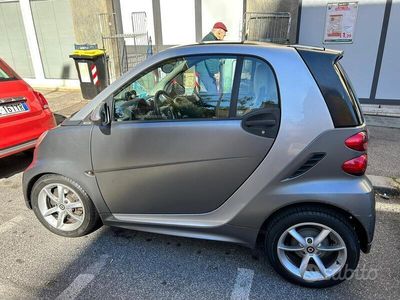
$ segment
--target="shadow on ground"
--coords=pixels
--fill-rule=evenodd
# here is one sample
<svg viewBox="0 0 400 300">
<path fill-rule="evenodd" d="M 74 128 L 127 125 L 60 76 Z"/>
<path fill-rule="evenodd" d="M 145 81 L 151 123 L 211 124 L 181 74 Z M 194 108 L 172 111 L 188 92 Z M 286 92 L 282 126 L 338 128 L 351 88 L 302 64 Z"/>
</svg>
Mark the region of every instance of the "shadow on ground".
<svg viewBox="0 0 400 300">
<path fill-rule="evenodd" d="M 400 249 L 398 239 L 392 238 L 400 234 L 399 212 L 382 210 L 378 212 L 375 242 L 370 255 L 361 255 L 359 267 L 367 270 L 376 270 L 377 279 L 366 279 L 354 278 L 335 287 L 326 289 L 315 289 L 303 288 L 286 282 L 275 273 L 262 254 L 255 256 L 251 250 L 233 244 L 161 235 L 108 227 L 104 227 L 90 236 L 81 238 L 83 243 L 88 238 L 92 240 L 76 259 L 53 278 L 47 286 L 42 288 L 36 296 L 40 298 L 54 298 L 64 291 L 80 274 L 85 274 L 88 267 L 94 264 L 101 257 L 106 257 L 105 265 L 87 286 L 79 294 L 79 299 L 101 298 L 142 299 L 229 299 L 234 286 L 238 268 L 254 269 L 254 278 L 249 299 L 292 299 L 295 294 L 297 299 L 325 299 L 332 298 L 355 299 L 397 298 L 400 291 L 396 278 L 400 270 L 397 258 L 400 256 Z"/>
<path fill-rule="evenodd" d="M 7 178 L 11 177 L 12 176 L 25 170 L 29 165 L 32 161 L 33 155 L 33 151 L 27 151 L 20 153 L 0 159 L 0 179 Z"/>
</svg>

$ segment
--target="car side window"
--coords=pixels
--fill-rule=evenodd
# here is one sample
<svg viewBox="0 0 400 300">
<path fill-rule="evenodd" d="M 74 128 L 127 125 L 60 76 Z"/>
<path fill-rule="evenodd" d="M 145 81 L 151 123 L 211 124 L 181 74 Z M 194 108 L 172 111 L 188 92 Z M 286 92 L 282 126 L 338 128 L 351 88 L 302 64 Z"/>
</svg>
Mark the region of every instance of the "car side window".
<svg viewBox="0 0 400 300">
<path fill-rule="evenodd" d="M 239 95 L 237 105 L 237 116 L 242 116 L 254 110 L 264 108 L 270 108 L 279 107 L 278 89 L 274 74 L 270 66 L 265 62 L 256 58 L 245 58 L 243 61 L 239 90 Z"/>
<path fill-rule="evenodd" d="M 208 119 L 228 118 L 236 61 L 236 57 L 230 56 L 223 56 L 211 55 L 209 56 L 190 56 L 167 61 L 162 63 L 128 84 L 114 96 L 114 119 L 118 121 L 149 120 Z"/>
</svg>

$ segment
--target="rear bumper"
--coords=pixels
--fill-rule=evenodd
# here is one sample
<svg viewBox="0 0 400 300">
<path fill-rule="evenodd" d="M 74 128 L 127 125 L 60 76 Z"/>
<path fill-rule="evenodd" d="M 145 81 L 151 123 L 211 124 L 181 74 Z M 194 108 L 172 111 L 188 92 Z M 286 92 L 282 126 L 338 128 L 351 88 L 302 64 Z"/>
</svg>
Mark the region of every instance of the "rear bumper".
<svg viewBox="0 0 400 300">
<path fill-rule="evenodd" d="M 0 149 L 0 158 L 4 158 L 4 157 L 18 153 L 26 150 L 34 148 L 36 143 L 36 139 L 30 141 L 22 143 L 18 145 L 3 149 Z"/>
<path fill-rule="evenodd" d="M 359 218 L 364 228 L 365 232 L 366 239 L 364 241 L 360 236 L 360 243 L 361 249 L 364 253 L 368 253 L 370 252 L 374 236 L 375 226 L 375 209 L 371 214 L 371 215 Z M 375 195 L 372 196 L 375 198 Z"/>
<path fill-rule="evenodd" d="M 45 108 L 39 115 L 23 118 L 2 124 L 0 131 L 0 135 L 2 138 L 0 145 L 0 158 L 4 157 L 35 147 L 35 140 L 44 132 L 55 127 L 56 123 L 53 115 L 51 111 Z"/>
</svg>

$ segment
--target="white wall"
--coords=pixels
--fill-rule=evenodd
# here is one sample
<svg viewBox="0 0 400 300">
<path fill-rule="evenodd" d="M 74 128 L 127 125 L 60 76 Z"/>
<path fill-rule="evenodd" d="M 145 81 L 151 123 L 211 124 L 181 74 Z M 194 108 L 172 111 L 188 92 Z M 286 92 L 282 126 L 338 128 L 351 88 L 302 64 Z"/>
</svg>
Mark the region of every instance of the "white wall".
<svg viewBox="0 0 400 300">
<path fill-rule="evenodd" d="M 240 32 L 242 27 L 243 7 L 243 0 L 202 0 L 202 36 L 205 36 L 212 28 L 214 24 L 219 21 L 223 22 L 227 26 L 228 32 L 224 40 L 233 41 L 238 41 L 241 39 Z"/>
<path fill-rule="evenodd" d="M 363 98 L 369 98 L 370 95 L 378 49 L 386 0 L 358 0 L 359 4 L 358 14 L 355 28 L 353 44 L 330 44 L 324 45 L 323 42 L 326 8 L 328 2 L 336 2 L 331 0 L 303 0 L 302 5 L 299 41 L 300 44 L 319 46 L 335 49 L 344 50 L 344 57 L 341 62 L 349 76 L 355 88 L 358 97 Z"/>
<path fill-rule="evenodd" d="M 136 0 L 132 1 L 133 0 L 120 0 L 121 14 L 123 29 L 124 34 L 133 33 L 131 14 L 133 12 L 142 12 L 142 11 L 146 12 L 148 33 L 152 40 L 153 44 L 155 40 L 154 35 L 154 30 L 153 11 L 152 0 L 139 0 L 141 1 Z M 132 39 L 126 39 L 126 43 L 129 45 L 133 45 L 134 43 Z"/>
<path fill-rule="evenodd" d="M 194 0 L 160 0 L 161 21 L 163 42 L 164 45 L 187 44 L 196 42 L 195 29 L 195 7 Z"/>
<path fill-rule="evenodd" d="M 376 96 L 377 99 L 400 99 L 400 61 L 399 57 L 400 41 L 400 0 L 393 0 L 388 28 L 381 69 Z"/>
<path fill-rule="evenodd" d="M 173 45 L 195 43 L 196 39 L 195 6 L 195 0 L 160 0 L 161 23 L 163 40 L 163 45 Z M 228 29 L 228 33 L 225 40 L 238 41 L 241 39 L 241 31 L 243 12 L 243 0 L 202 0 L 202 36 L 205 36 L 212 28 L 215 22 L 221 21 L 225 23 Z M 124 33 L 132 33 L 131 13 L 135 11 L 145 11 L 147 15 L 147 25 L 149 34 L 152 38 L 153 43 L 155 42 L 152 0 L 120 0 L 122 23 Z M 133 45 L 132 40 L 126 39 L 127 45 Z"/>
</svg>

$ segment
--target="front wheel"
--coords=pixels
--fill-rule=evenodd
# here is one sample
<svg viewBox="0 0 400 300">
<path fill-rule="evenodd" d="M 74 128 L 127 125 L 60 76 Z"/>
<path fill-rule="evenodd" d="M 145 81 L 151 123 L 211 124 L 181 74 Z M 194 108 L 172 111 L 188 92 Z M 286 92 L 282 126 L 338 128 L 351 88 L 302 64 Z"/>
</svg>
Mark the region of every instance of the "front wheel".
<svg viewBox="0 0 400 300">
<path fill-rule="evenodd" d="M 316 208 L 311 209 L 293 209 L 273 219 L 267 231 L 265 243 L 267 255 L 271 264 L 278 273 L 290 281 L 303 286 L 319 288 L 336 285 L 350 276 L 358 264 L 360 249 L 357 236 L 350 223 L 340 215 L 333 211 Z"/>
<path fill-rule="evenodd" d="M 32 207 L 36 216 L 43 225 L 52 232 L 65 237 L 77 237 L 85 235 L 95 230 L 100 223 L 99 216 L 95 207 L 87 194 L 80 185 L 68 178 L 60 175 L 51 174 L 40 177 L 33 187 L 31 195 Z"/>
</svg>

